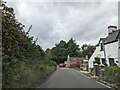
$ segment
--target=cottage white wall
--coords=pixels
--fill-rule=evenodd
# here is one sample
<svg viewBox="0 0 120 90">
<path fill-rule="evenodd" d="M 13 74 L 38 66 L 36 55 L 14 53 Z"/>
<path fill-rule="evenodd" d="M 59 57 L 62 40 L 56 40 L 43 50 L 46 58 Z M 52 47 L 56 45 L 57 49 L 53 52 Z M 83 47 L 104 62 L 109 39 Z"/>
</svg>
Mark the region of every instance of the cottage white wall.
<svg viewBox="0 0 120 90">
<path fill-rule="evenodd" d="M 93 68 L 93 64 L 94 58 L 97 54 L 99 49 L 98 48 L 97 46 L 94 52 L 90 58 L 89 61 L 88 65 L 89 69 L 92 68 Z"/>
<path fill-rule="evenodd" d="M 118 42 L 113 42 L 115 43 L 106 44 L 105 47 L 106 55 L 107 63 L 109 66 L 109 62 L 108 58 L 114 58 L 115 60 L 115 62 L 118 66 L 118 62 L 117 64 L 116 61 L 118 61 Z"/>
<path fill-rule="evenodd" d="M 114 58 L 115 60 L 115 62 L 118 66 L 118 62 L 117 64 L 116 61 L 118 61 L 118 55 L 119 57 L 120 58 L 120 48 L 119 50 L 119 54 L 118 51 L 118 45 L 120 45 L 120 41 L 118 44 L 118 42 L 114 42 L 115 43 L 106 44 L 105 46 L 106 58 L 107 60 L 106 62 L 109 66 L 109 59 L 107 58 Z M 104 51 L 100 51 L 100 45 L 97 47 L 96 48 L 93 54 L 92 55 L 89 60 L 89 69 L 92 68 L 93 68 L 93 64 L 94 58 L 98 56 L 98 57 L 103 58 L 105 58 L 104 53 Z M 120 67 L 120 59 L 119 60 L 119 65 Z M 100 62 L 102 63 L 101 59 Z"/>
<path fill-rule="evenodd" d="M 104 52 L 102 51 L 100 51 L 100 46 L 99 46 L 97 47 L 96 48 L 94 52 L 90 58 L 89 61 L 89 68 L 93 68 L 93 61 L 95 61 L 95 59 L 93 58 L 98 57 L 104 58 Z M 101 62 L 101 61 L 100 60 L 100 62 Z"/>
<path fill-rule="evenodd" d="M 119 37 L 118 47 L 119 45 L 118 49 L 119 47 L 118 53 L 118 57 L 119 65 L 118 65 L 120 68 L 120 39 Z"/>
</svg>

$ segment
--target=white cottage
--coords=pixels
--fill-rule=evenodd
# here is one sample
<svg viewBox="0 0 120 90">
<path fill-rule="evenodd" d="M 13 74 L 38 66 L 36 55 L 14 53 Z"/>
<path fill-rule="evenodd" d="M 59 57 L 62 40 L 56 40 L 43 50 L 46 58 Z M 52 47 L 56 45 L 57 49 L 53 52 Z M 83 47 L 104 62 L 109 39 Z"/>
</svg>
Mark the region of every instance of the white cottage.
<svg viewBox="0 0 120 90">
<path fill-rule="evenodd" d="M 93 67 L 93 62 L 95 59 L 95 57 L 99 57 L 100 59 L 101 64 L 103 64 L 107 63 L 108 66 L 115 64 L 117 64 L 120 68 L 120 28 L 118 31 L 116 26 L 109 26 L 108 29 L 108 36 L 105 38 L 100 38 L 99 42 L 96 46 L 96 48 L 94 52 L 90 58 L 89 61 L 89 72 Z"/>
</svg>

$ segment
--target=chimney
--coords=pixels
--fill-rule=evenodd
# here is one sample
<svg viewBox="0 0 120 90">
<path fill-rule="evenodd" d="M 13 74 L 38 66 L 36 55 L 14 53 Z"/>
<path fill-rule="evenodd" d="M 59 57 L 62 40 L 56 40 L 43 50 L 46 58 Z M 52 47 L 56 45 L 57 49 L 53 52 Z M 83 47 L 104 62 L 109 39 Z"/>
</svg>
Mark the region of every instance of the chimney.
<svg viewBox="0 0 120 90">
<path fill-rule="evenodd" d="M 113 26 L 112 25 L 108 26 L 108 34 L 110 34 L 115 31 L 117 31 L 117 26 Z"/>
</svg>

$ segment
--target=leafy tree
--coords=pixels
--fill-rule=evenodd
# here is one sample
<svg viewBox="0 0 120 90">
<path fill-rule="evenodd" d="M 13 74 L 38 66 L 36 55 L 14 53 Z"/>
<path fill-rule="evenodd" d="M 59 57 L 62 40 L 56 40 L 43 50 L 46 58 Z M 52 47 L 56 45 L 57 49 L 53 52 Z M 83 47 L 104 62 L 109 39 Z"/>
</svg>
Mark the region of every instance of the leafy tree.
<svg viewBox="0 0 120 90">
<path fill-rule="evenodd" d="M 29 34 L 29 32 L 32 27 L 31 25 L 27 33 L 22 29 L 24 29 L 24 25 L 18 21 L 15 17 L 14 9 L 11 7 L 7 7 L 7 5 L 6 4 L 2 2 L 2 40 L 2 74 L 3 74 L 2 78 L 2 82 L 3 88 L 21 88 L 38 87 L 41 83 L 46 77 L 48 75 L 55 70 L 56 66 L 55 62 L 43 60 L 45 59 L 45 53 L 42 48 L 38 45 L 36 44 L 37 38 L 34 42 L 33 39 L 35 37 L 30 37 Z"/>
<path fill-rule="evenodd" d="M 76 44 L 75 39 L 74 41 L 72 37 L 67 43 L 67 52 L 70 57 L 78 57 L 80 48 L 79 49 L 79 45 Z"/>
<path fill-rule="evenodd" d="M 79 54 L 79 47 L 80 46 L 76 45 L 75 39 L 74 41 L 72 37 L 67 43 L 65 41 L 61 40 L 59 43 L 55 45 L 56 46 L 51 49 L 52 50 L 48 49 L 46 51 L 46 55 L 48 56 L 45 56 L 49 59 L 47 60 L 52 60 L 58 63 L 62 63 L 67 60 L 67 56 L 70 55 L 72 57 L 77 57 Z"/>
<path fill-rule="evenodd" d="M 82 50 L 80 54 L 81 57 L 86 57 L 87 55 L 88 59 L 89 59 L 93 53 L 95 49 L 95 46 L 88 44 L 90 45 L 85 44 L 84 43 L 81 47 Z"/>
<path fill-rule="evenodd" d="M 48 49 L 46 51 L 46 55 L 48 56 L 45 56 L 49 59 L 47 60 L 52 60 L 58 63 L 63 62 L 65 61 L 67 57 L 66 48 L 66 42 L 62 40 L 61 39 L 60 43 L 55 45 L 56 46 L 51 49 L 52 50 Z"/>
<path fill-rule="evenodd" d="M 48 48 L 45 52 L 46 58 L 46 60 L 53 60 L 53 54 L 51 50 L 49 49 Z"/>
</svg>

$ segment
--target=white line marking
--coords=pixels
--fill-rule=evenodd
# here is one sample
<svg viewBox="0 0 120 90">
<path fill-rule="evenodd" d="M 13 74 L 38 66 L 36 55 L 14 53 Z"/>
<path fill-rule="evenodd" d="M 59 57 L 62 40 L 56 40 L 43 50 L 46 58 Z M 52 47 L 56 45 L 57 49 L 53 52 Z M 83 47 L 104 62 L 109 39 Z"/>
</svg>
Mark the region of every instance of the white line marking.
<svg viewBox="0 0 120 90">
<path fill-rule="evenodd" d="M 91 79 L 91 78 L 85 75 L 79 71 L 78 71 L 74 69 L 71 69 L 77 72 L 85 77 L 89 79 Z"/>
<path fill-rule="evenodd" d="M 73 70 L 80 74 L 89 79 L 91 79 L 91 78 L 85 75 L 79 71 L 78 71 L 74 69 L 66 68 L 67 69 Z M 96 83 L 100 84 L 108 88 L 112 88 L 111 89 L 113 88 L 100 82 L 96 81 Z M 64 67 L 64 69 L 65 69 L 65 68 Z"/>
<path fill-rule="evenodd" d="M 87 76 L 82 73 L 81 73 L 83 76 L 89 79 L 91 79 L 91 78 Z"/>
<path fill-rule="evenodd" d="M 113 88 L 100 82 L 96 81 L 96 83 L 100 84 L 108 88 Z"/>
</svg>

